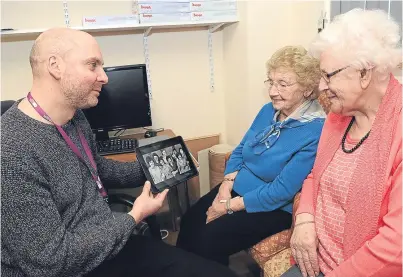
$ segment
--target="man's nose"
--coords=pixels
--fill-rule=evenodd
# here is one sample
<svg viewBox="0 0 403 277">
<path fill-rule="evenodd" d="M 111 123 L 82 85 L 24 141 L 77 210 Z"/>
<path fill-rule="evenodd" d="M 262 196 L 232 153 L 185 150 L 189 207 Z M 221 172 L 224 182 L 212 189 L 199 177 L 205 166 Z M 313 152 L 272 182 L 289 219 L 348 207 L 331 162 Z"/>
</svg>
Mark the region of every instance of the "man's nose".
<svg viewBox="0 0 403 277">
<path fill-rule="evenodd" d="M 108 77 L 103 69 L 102 70 L 99 76 L 98 77 L 98 81 L 102 83 L 103 84 L 107 84 L 108 82 Z"/>
</svg>

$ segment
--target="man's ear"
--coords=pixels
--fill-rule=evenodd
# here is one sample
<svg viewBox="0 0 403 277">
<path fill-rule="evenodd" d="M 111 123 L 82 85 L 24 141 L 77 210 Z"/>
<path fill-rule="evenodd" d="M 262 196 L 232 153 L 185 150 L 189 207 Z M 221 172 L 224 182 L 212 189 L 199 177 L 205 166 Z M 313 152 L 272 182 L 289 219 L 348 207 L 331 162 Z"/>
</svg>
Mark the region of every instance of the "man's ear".
<svg viewBox="0 0 403 277">
<path fill-rule="evenodd" d="M 360 79 L 361 87 L 364 89 L 366 89 L 369 85 L 371 81 L 372 77 L 372 69 L 362 69 L 360 72 Z"/>
<path fill-rule="evenodd" d="M 62 66 L 61 62 L 62 62 L 61 58 L 55 55 L 53 55 L 49 57 L 47 61 L 47 68 L 51 76 L 53 76 L 56 80 L 60 80 L 62 73 Z"/>
</svg>

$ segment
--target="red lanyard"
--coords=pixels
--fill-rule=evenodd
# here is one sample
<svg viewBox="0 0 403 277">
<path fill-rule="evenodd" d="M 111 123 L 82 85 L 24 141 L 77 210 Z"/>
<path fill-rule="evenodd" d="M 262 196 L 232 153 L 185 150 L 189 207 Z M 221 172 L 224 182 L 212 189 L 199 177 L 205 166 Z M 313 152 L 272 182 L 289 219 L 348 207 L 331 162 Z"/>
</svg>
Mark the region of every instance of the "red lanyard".
<svg viewBox="0 0 403 277">
<path fill-rule="evenodd" d="M 54 123 L 52 120 L 33 98 L 30 91 L 27 96 L 27 98 L 30 103 L 35 110 L 40 115 L 45 119 L 55 125 L 59 132 L 62 136 L 67 144 L 76 155 L 82 160 L 89 170 L 93 178 L 97 185 L 98 190 L 106 202 L 108 201 L 108 196 L 106 191 L 102 184 L 102 183 L 97 172 L 97 167 L 93 157 L 92 153 L 88 144 L 80 128 L 77 125 L 76 127 L 80 140 L 82 146 L 91 164 L 92 169 L 89 167 L 80 151 L 74 143 L 62 128 L 62 127 Z"/>
</svg>

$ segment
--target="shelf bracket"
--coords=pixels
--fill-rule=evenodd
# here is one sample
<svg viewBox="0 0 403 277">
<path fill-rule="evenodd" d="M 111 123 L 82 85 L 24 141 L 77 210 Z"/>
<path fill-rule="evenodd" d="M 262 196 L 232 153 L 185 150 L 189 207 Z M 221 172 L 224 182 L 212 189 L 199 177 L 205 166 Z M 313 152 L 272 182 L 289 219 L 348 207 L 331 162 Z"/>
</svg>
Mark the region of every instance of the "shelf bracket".
<svg viewBox="0 0 403 277">
<path fill-rule="evenodd" d="M 209 29 L 211 33 L 213 33 L 223 26 L 225 23 L 220 23 L 218 24 L 217 24 L 213 26 L 212 25 Z"/>
<path fill-rule="evenodd" d="M 215 90 L 214 65 L 213 44 L 213 33 L 223 26 L 226 23 L 219 23 L 209 27 L 208 32 L 208 44 L 209 58 L 210 78 L 210 92 L 214 92 Z"/>
<path fill-rule="evenodd" d="M 143 42 L 144 56 L 146 67 L 146 71 L 148 87 L 149 98 L 153 100 L 152 93 L 151 77 L 150 70 L 150 63 L 149 54 L 148 39 L 148 35 L 151 30 L 151 27 L 149 27 L 144 33 L 143 38 Z"/>
<path fill-rule="evenodd" d="M 214 64 L 213 45 L 213 32 L 218 29 L 216 25 L 215 27 L 210 27 L 208 30 L 208 42 L 209 60 L 210 78 L 210 92 L 214 92 L 215 88 L 214 73 Z"/>
<path fill-rule="evenodd" d="M 63 5 L 64 17 L 66 27 L 70 27 L 69 14 L 68 8 L 67 1 L 63 1 Z"/>
<path fill-rule="evenodd" d="M 152 29 L 152 27 L 148 27 L 144 32 L 144 36 L 147 37 L 148 37 Z"/>
</svg>

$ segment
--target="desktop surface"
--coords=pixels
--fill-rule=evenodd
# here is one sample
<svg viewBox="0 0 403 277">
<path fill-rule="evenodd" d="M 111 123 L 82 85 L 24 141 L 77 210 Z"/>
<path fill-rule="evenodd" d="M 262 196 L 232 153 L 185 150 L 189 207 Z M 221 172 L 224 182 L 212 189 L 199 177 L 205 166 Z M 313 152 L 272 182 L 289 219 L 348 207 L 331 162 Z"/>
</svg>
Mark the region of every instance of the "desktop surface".
<svg viewBox="0 0 403 277">
<path fill-rule="evenodd" d="M 135 152 L 135 150 L 138 145 L 138 140 L 134 138 L 120 139 L 122 138 L 112 138 L 107 140 L 97 141 L 97 148 L 98 154 L 102 156 L 116 154 L 130 153 Z"/>
<path fill-rule="evenodd" d="M 132 162 L 136 160 L 136 156 L 135 149 L 134 151 L 130 153 L 126 153 L 110 154 L 104 155 L 105 158 L 122 162 Z M 142 145 L 141 144 L 140 140 L 144 139 L 144 133 L 138 133 L 136 134 L 124 135 L 120 136 L 121 139 L 134 138 L 138 140 L 139 141 L 139 145 Z M 170 138 L 176 136 L 173 131 L 169 129 L 165 129 L 164 131 L 158 132 L 157 137 L 160 136 L 165 136 Z"/>
<path fill-rule="evenodd" d="M 144 138 L 140 139 L 129 137 L 131 138 L 122 138 L 118 137 L 109 139 L 107 140 L 103 140 L 97 141 L 97 148 L 98 154 L 102 156 L 118 154 L 134 153 L 137 147 L 146 145 L 165 140 L 170 138 L 170 136 L 164 134 L 149 138 Z"/>
</svg>

